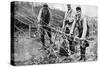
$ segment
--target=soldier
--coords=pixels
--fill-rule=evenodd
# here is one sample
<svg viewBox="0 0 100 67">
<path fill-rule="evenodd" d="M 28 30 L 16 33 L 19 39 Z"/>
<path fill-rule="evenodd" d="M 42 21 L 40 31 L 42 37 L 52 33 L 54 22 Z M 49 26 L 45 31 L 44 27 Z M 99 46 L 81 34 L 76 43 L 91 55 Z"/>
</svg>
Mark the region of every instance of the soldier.
<svg viewBox="0 0 100 67">
<path fill-rule="evenodd" d="M 71 31 L 72 25 L 74 20 L 75 14 L 74 10 L 72 9 L 70 4 L 68 4 L 67 7 L 68 9 L 66 13 L 65 12 L 65 17 L 63 23 L 63 29 L 66 34 L 70 34 L 70 29 Z M 69 49 L 71 52 L 72 53 L 75 51 L 72 38 L 68 38 L 69 45 Z"/>
<path fill-rule="evenodd" d="M 74 21 L 71 29 L 71 33 L 69 34 L 73 34 L 73 32 L 76 26 L 78 30 L 78 38 L 81 40 L 83 40 L 82 44 L 80 46 L 80 50 L 81 56 L 80 60 L 84 60 L 85 62 L 85 57 L 86 47 L 90 46 L 89 45 L 88 41 L 86 39 L 89 35 L 89 27 L 87 22 L 86 17 L 85 18 L 82 14 L 81 7 L 76 7 L 76 12 L 75 21 Z"/>
<path fill-rule="evenodd" d="M 63 23 L 63 27 L 64 31 L 68 34 L 71 32 L 66 29 L 70 29 L 73 22 L 74 21 L 75 13 L 71 7 L 71 5 L 69 3 L 67 6 L 68 9 L 66 13 L 65 14 L 64 20 Z"/>
<path fill-rule="evenodd" d="M 51 35 L 51 29 L 46 26 L 49 26 L 49 23 L 51 18 L 51 14 L 49 8 L 47 4 L 44 4 L 42 8 L 40 10 L 38 17 L 38 21 L 40 25 L 40 32 L 41 30 L 40 34 L 41 33 L 40 37 L 41 35 L 42 47 L 44 49 L 46 49 L 45 40 L 44 35 L 45 37 L 45 33 L 46 31 L 50 39 L 50 44 L 52 44 Z"/>
</svg>

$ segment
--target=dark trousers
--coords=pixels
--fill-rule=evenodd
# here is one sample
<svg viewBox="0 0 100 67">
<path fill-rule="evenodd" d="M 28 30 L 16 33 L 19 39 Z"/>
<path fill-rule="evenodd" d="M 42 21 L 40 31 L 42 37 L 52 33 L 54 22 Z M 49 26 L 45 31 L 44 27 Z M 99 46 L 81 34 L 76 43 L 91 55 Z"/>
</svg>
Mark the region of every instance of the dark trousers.
<svg viewBox="0 0 100 67">
<path fill-rule="evenodd" d="M 80 49 L 81 55 L 81 56 L 80 60 L 84 60 L 85 62 L 85 58 L 86 48 L 85 48 L 81 46 L 80 47 L 81 51 Z"/>
<path fill-rule="evenodd" d="M 72 53 L 76 52 L 75 51 L 75 45 L 73 40 L 68 39 L 69 43 L 69 48 Z"/>
<path fill-rule="evenodd" d="M 39 29 L 41 29 L 41 41 L 43 46 L 45 46 L 45 33 L 46 31 L 50 39 L 50 44 L 51 42 L 51 29 L 49 27 L 43 26 Z"/>
<path fill-rule="evenodd" d="M 85 62 L 85 58 L 86 48 L 89 47 L 89 42 L 85 40 L 82 45 L 83 46 L 80 46 L 81 58 L 80 60 L 84 60 Z"/>
</svg>

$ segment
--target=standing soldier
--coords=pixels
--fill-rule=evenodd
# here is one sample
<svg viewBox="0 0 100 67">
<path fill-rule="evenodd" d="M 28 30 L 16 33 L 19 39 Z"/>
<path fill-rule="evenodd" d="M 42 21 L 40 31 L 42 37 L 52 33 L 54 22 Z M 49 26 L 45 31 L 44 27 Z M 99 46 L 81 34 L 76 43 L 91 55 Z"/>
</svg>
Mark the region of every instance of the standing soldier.
<svg viewBox="0 0 100 67">
<path fill-rule="evenodd" d="M 63 30 L 66 34 L 70 34 L 70 31 L 72 27 L 73 22 L 75 17 L 75 13 L 73 9 L 72 9 L 70 4 L 68 4 L 67 7 L 68 9 L 66 13 L 65 12 L 65 17 L 63 23 Z M 70 38 L 68 38 L 69 46 L 69 51 L 70 49 L 71 53 L 75 53 L 73 52 L 75 51 L 74 46 L 72 42 L 74 41 Z"/>
<path fill-rule="evenodd" d="M 67 6 L 68 9 L 66 13 L 65 14 L 64 20 L 63 23 L 63 30 L 68 34 L 71 32 L 66 29 L 72 28 L 71 27 L 71 26 L 74 20 L 75 14 L 75 13 L 71 7 L 71 5 L 69 3 Z"/>
<path fill-rule="evenodd" d="M 90 46 L 89 45 L 88 41 L 86 41 L 86 39 L 89 35 L 89 28 L 88 24 L 86 20 L 86 17 L 83 17 L 82 13 L 81 15 L 82 10 L 81 12 L 81 7 L 76 7 L 76 12 L 75 21 L 72 26 L 71 30 L 71 34 L 72 34 L 76 26 L 78 30 L 78 38 L 81 40 L 83 40 L 82 44 L 80 46 L 80 50 L 81 56 L 80 60 L 84 60 L 85 62 L 85 57 L 86 47 Z"/>
<path fill-rule="evenodd" d="M 51 14 L 47 4 L 44 4 L 42 8 L 40 10 L 38 17 L 38 21 L 40 25 L 40 29 L 41 33 L 40 31 L 41 35 L 42 47 L 44 49 L 46 49 L 45 40 L 45 36 L 44 38 L 45 34 L 46 31 L 50 39 L 50 44 L 52 44 L 51 37 L 51 30 L 52 29 L 48 28 L 51 17 Z"/>
</svg>

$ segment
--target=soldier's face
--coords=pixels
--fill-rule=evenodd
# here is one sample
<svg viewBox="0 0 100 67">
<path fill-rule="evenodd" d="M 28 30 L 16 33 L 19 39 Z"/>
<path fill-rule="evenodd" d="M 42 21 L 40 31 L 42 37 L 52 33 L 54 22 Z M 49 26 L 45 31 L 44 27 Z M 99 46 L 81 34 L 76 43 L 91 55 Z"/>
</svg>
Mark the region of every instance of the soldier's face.
<svg viewBox="0 0 100 67">
<path fill-rule="evenodd" d="M 77 18 L 80 18 L 81 16 L 81 10 L 77 10 L 76 12 Z"/>
</svg>

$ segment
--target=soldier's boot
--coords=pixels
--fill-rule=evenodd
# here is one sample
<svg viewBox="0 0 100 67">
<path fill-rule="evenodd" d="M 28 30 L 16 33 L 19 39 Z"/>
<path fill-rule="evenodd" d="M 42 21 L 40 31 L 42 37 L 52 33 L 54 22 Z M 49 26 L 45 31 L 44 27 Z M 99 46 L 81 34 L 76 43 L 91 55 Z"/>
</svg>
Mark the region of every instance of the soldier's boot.
<svg viewBox="0 0 100 67">
<path fill-rule="evenodd" d="M 78 60 L 81 61 L 85 61 L 85 54 L 82 54 L 80 59 Z"/>
<path fill-rule="evenodd" d="M 75 51 L 74 46 L 70 46 L 71 55 L 72 53 L 73 55 Z"/>
</svg>

